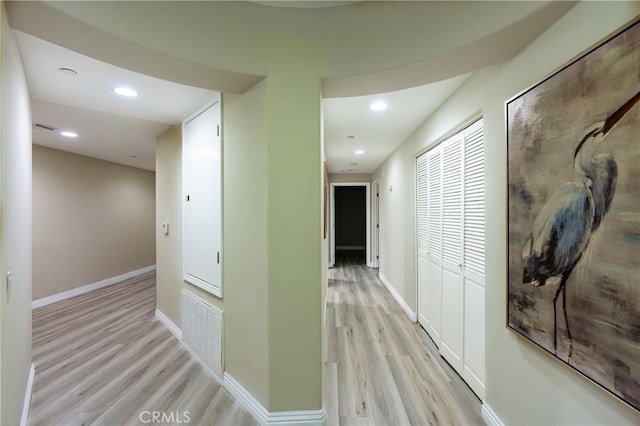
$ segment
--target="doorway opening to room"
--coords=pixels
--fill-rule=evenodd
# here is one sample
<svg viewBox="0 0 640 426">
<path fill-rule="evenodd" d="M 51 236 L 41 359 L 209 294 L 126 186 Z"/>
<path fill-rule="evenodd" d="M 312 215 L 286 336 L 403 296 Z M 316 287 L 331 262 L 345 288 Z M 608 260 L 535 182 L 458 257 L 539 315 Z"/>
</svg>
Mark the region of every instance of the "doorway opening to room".
<svg viewBox="0 0 640 426">
<path fill-rule="evenodd" d="M 370 218 L 370 183 L 331 183 L 331 254 L 330 265 L 343 264 L 364 265 L 371 266 L 371 256 L 370 243 L 371 239 Z"/>
</svg>

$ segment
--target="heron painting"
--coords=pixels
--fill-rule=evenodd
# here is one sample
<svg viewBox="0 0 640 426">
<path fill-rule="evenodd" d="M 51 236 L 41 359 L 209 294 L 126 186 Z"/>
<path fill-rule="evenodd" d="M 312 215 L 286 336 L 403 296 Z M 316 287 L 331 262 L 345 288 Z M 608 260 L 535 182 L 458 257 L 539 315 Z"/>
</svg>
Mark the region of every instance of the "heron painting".
<svg viewBox="0 0 640 426">
<path fill-rule="evenodd" d="M 508 175 L 509 230 L 508 235 L 508 326 L 583 374 L 636 409 L 640 410 L 640 22 L 636 22 L 543 81 L 507 103 Z"/>
</svg>

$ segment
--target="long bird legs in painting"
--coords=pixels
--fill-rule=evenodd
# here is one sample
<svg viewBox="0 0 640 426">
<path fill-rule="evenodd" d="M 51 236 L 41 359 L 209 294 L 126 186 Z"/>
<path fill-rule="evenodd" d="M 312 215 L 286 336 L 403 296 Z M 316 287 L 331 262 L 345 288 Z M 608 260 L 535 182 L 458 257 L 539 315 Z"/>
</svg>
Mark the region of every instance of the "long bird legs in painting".
<svg viewBox="0 0 640 426">
<path fill-rule="evenodd" d="M 615 192 L 617 179 L 617 164 L 613 156 L 607 153 L 594 155 L 594 151 L 616 125 L 640 100 L 639 91 L 605 120 L 595 124 L 589 128 L 575 150 L 573 163 L 575 172 L 580 176 L 580 181 L 567 182 L 548 200 L 539 213 L 534 222 L 531 233 L 524 246 L 523 253 L 524 264 L 523 283 L 530 283 L 536 286 L 542 286 L 560 281 L 553 298 L 554 325 L 553 338 L 554 353 L 557 352 L 557 323 L 556 302 L 561 292 L 566 332 L 570 343 L 569 358 L 572 354 L 572 340 L 566 310 L 566 283 L 574 268 L 587 248 L 592 234 L 597 230 L 609 209 Z"/>
</svg>

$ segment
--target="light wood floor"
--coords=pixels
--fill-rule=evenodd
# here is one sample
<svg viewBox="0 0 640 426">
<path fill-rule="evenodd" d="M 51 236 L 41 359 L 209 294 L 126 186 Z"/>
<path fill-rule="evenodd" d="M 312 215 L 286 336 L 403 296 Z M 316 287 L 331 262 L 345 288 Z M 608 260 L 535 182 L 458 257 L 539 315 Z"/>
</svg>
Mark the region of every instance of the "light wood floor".
<svg viewBox="0 0 640 426">
<path fill-rule="evenodd" d="M 167 414 L 181 415 L 188 410 L 191 425 L 256 425 L 254 421 L 214 379 L 210 377 L 155 318 L 155 274 L 149 274 L 113 286 L 34 310 L 33 315 L 33 358 L 36 369 L 29 421 L 30 425 L 124 425 L 143 424 L 139 415 L 144 412 L 163 411 Z M 377 277 L 377 271 L 358 264 L 358 257 L 352 257 L 341 261 L 331 269 L 327 301 L 325 365 L 326 369 L 325 406 L 328 425 L 481 425 L 480 402 L 450 367 L 438 356 L 436 348 L 422 329 L 409 321 Z"/>
<path fill-rule="evenodd" d="M 457 374 L 439 355 L 436 347 L 420 326 L 411 322 L 379 280 L 376 269 L 371 269 L 362 264 L 360 257 L 356 255 L 337 260 L 336 267 L 330 269 L 326 313 L 325 377 L 326 381 L 325 406 L 328 425 L 483 425 L 480 402 Z"/>
<path fill-rule="evenodd" d="M 187 411 L 191 425 L 255 425 L 253 418 L 235 402 L 216 380 L 209 376 L 203 369 L 165 328 L 154 319 L 156 274 L 152 273 L 119 284 L 37 309 L 33 311 L 33 359 L 36 372 L 34 382 L 29 421 L 30 425 L 138 425 L 148 421 L 153 414 L 142 412 L 164 411 L 170 423 L 185 424 Z"/>
</svg>

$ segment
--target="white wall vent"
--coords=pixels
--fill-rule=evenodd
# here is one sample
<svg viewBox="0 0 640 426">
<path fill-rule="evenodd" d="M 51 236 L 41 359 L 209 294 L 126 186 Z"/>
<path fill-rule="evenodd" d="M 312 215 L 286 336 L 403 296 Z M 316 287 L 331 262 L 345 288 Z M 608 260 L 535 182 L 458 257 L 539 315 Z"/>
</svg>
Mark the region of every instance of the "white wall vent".
<svg viewBox="0 0 640 426">
<path fill-rule="evenodd" d="M 182 292 L 182 338 L 187 347 L 220 377 L 222 377 L 223 369 L 223 332 L 223 312 L 207 303 L 193 294 L 183 289 Z"/>
</svg>

